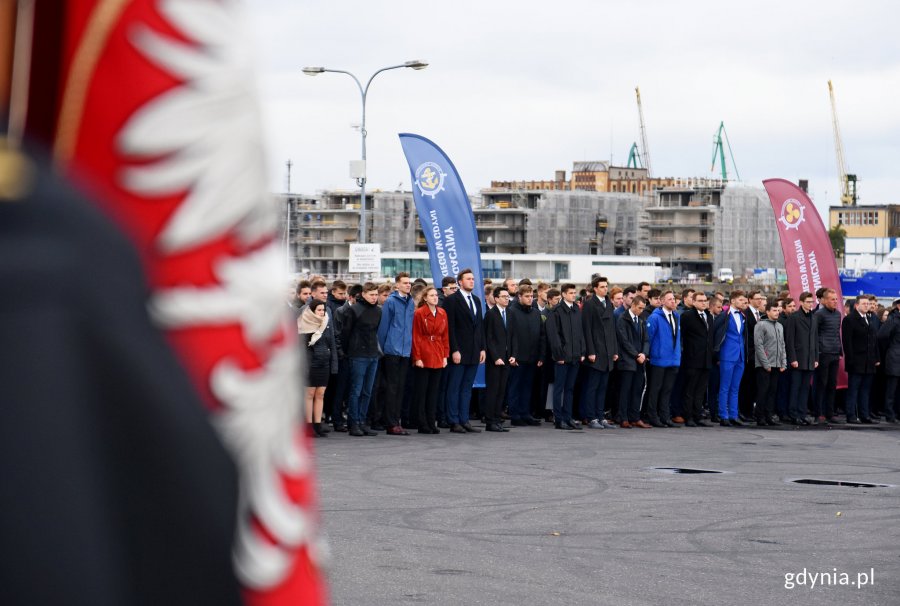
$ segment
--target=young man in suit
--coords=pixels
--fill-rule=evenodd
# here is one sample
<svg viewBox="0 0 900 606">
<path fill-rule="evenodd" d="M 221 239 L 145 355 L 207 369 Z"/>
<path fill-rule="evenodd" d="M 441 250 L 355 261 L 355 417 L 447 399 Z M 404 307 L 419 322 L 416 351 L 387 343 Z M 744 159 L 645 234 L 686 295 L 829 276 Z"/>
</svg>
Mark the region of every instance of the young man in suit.
<svg viewBox="0 0 900 606">
<path fill-rule="evenodd" d="M 573 403 L 574 387 L 580 363 L 583 362 L 585 350 L 581 317 L 581 311 L 576 304 L 577 292 L 574 284 L 562 284 L 561 289 L 562 301 L 554 308 L 546 323 L 548 340 L 554 365 L 554 415 L 556 428 L 566 430 L 582 429 L 580 423 L 573 420 Z"/>
<path fill-rule="evenodd" d="M 451 358 L 447 368 L 448 375 L 446 401 L 447 419 L 452 433 L 480 433 L 469 422 L 469 408 L 472 392 L 472 387 L 478 365 L 485 362 L 486 357 L 483 328 L 483 309 L 481 299 L 474 294 L 475 284 L 474 274 L 471 269 L 464 269 L 456 276 L 460 290 L 445 298 L 444 307 L 448 317 Z"/>
<path fill-rule="evenodd" d="M 497 286 L 492 293 L 496 305 L 485 314 L 484 322 L 486 361 L 485 371 L 486 387 L 482 411 L 485 418 L 487 432 L 509 432 L 507 428 L 503 427 L 502 412 L 510 368 L 517 361 L 510 355 L 510 320 L 508 312 L 510 296 L 507 286 Z"/>
<path fill-rule="evenodd" d="M 718 316 L 714 323 L 714 355 L 720 375 L 720 384 L 718 400 L 720 426 L 740 426 L 744 424 L 738 419 L 738 395 L 748 356 L 748 336 L 747 321 L 744 314 L 749 301 L 742 290 L 736 290 L 731 293 L 729 311 Z"/>
<path fill-rule="evenodd" d="M 607 297 L 608 281 L 606 277 L 596 276 L 592 280 L 591 285 L 594 295 L 585 302 L 582 311 L 582 322 L 586 351 L 585 370 L 587 375 L 581 396 L 580 409 L 583 417 L 588 420 L 589 428 L 600 429 L 616 427 L 604 418 L 605 405 L 609 378 L 618 357 L 618 351 L 612 303 Z"/>
<path fill-rule="evenodd" d="M 791 370 L 787 422 L 793 425 L 810 425 L 806 419 L 813 374 L 818 365 L 818 341 L 812 329 L 812 310 L 816 300 L 810 292 L 804 292 L 799 296 L 800 308 L 789 316 L 785 324 L 785 345 L 788 365 Z"/>
<path fill-rule="evenodd" d="M 683 397 L 685 426 L 692 427 L 709 427 L 700 419 L 709 381 L 710 370 L 712 366 L 713 332 L 713 324 L 711 314 L 707 311 L 708 301 L 707 294 L 701 291 L 694 294 L 692 308 L 682 313 L 681 320 L 683 349 L 681 364 L 685 376 Z"/>
<path fill-rule="evenodd" d="M 748 306 L 744 312 L 744 317 L 746 321 L 748 345 L 748 353 L 745 363 L 746 368 L 750 370 L 744 373 L 739 392 L 739 419 L 745 421 L 755 418 L 756 387 L 755 372 L 756 363 L 754 341 L 754 332 L 756 324 L 765 317 L 764 310 L 766 303 L 766 296 L 761 291 L 751 291 L 748 296 Z"/>
<path fill-rule="evenodd" d="M 645 321 L 642 316 L 646 303 L 642 296 L 638 295 L 633 299 L 631 308 L 616 320 L 617 343 L 620 354 L 616 366 L 620 377 L 619 390 L 619 417 L 621 421 L 621 428 L 626 429 L 634 427 L 643 428 L 653 427 L 640 419 L 640 410 L 645 381 L 645 369 L 650 350 Z"/>
<path fill-rule="evenodd" d="M 878 423 L 870 417 L 870 400 L 871 388 L 876 369 L 880 364 L 880 358 L 877 346 L 877 330 L 874 319 L 870 319 L 868 314 L 869 300 L 866 295 L 858 295 L 852 311 L 843 318 L 841 332 L 845 362 L 845 368 L 848 373 L 848 387 L 846 395 L 846 406 L 847 424 Z"/>
</svg>

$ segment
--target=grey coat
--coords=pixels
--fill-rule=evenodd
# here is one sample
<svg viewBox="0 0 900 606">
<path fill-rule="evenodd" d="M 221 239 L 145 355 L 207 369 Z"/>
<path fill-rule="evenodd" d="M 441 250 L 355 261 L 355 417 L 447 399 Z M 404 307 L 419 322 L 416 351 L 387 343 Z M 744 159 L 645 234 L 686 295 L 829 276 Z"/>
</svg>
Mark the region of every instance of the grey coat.
<svg viewBox="0 0 900 606">
<path fill-rule="evenodd" d="M 756 366 L 766 368 L 785 368 L 787 364 L 783 327 L 780 323 L 766 319 L 757 323 L 754 332 L 754 338 Z"/>
</svg>

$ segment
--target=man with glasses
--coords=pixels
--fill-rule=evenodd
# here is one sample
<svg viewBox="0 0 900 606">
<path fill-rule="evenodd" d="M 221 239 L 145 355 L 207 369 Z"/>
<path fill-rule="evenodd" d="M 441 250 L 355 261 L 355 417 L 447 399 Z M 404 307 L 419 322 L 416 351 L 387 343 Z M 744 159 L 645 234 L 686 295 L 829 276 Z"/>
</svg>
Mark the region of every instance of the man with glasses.
<svg viewBox="0 0 900 606">
<path fill-rule="evenodd" d="M 692 308 L 682 313 L 681 319 L 683 347 L 682 358 L 682 370 L 685 374 L 683 400 L 685 427 L 709 427 L 701 419 L 704 401 L 706 397 L 710 371 L 712 366 L 713 330 L 712 317 L 708 311 L 708 296 L 701 291 L 694 294 Z"/>
<path fill-rule="evenodd" d="M 486 357 L 485 372 L 486 388 L 481 411 L 485 417 L 486 432 L 506 432 L 510 430 L 502 426 L 502 412 L 510 368 L 517 361 L 510 353 L 510 319 L 508 313 L 510 294 L 506 286 L 497 286 L 492 292 L 495 305 L 485 315 L 484 321 Z"/>
<path fill-rule="evenodd" d="M 746 422 L 755 418 L 756 385 L 755 360 L 754 332 L 756 324 L 765 318 L 765 307 L 767 299 L 764 293 L 757 291 L 751 291 L 748 295 L 748 306 L 744 313 L 748 342 L 748 353 L 746 361 L 746 370 L 741 381 L 739 395 L 739 420 Z"/>
<path fill-rule="evenodd" d="M 446 298 L 454 293 L 458 290 L 458 285 L 455 276 L 446 276 L 442 279 L 441 288 L 439 292 L 439 306 L 443 307 L 443 304 Z"/>
</svg>

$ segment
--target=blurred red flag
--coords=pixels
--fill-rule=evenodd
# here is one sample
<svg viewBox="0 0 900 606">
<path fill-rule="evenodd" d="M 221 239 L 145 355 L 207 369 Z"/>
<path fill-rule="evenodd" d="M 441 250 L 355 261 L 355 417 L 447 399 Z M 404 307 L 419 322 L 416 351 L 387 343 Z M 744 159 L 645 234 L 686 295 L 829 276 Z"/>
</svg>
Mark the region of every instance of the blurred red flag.
<svg viewBox="0 0 900 606">
<path fill-rule="evenodd" d="M 185 364 L 241 474 L 241 493 L 234 562 L 248 605 L 325 604 L 327 597 L 317 558 L 319 550 L 311 452 L 301 428 L 301 388 L 296 330 L 285 318 L 283 258 L 279 252 L 276 209 L 266 191 L 261 132 L 250 54 L 233 0 L 69 0 L 37 3 L 33 72 L 56 70 L 53 83 L 35 73 L 31 87 L 29 131 L 52 140 L 56 161 L 66 174 L 87 186 L 131 237 L 143 259 L 154 293 L 151 311 Z"/>
</svg>

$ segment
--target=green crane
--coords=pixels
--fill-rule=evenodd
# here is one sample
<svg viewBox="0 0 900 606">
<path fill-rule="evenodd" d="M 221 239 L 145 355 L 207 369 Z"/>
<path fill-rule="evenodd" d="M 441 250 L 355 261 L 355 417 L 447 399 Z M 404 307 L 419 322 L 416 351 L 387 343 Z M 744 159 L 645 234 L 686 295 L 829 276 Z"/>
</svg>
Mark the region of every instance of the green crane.
<svg viewBox="0 0 900 606">
<path fill-rule="evenodd" d="M 644 168 L 638 146 L 636 142 L 634 142 L 631 147 L 628 158 L 627 168 L 632 168 L 639 169 Z"/>
<path fill-rule="evenodd" d="M 713 139 L 714 148 L 713 149 L 711 171 L 715 171 L 717 158 L 719 160 L 722 178 L 723 182 L 728 180 L 728 178 L 725 155 L 725 146 L 727 145 L 730 158 L 738 181 L 740 181 L 740 176 L 733 155 L 732 149 L 724 126 L 724 122 L 722 121 Z M 724 137 L 724 145 L 723 142 L 723 135 Z"/>
</svg>

